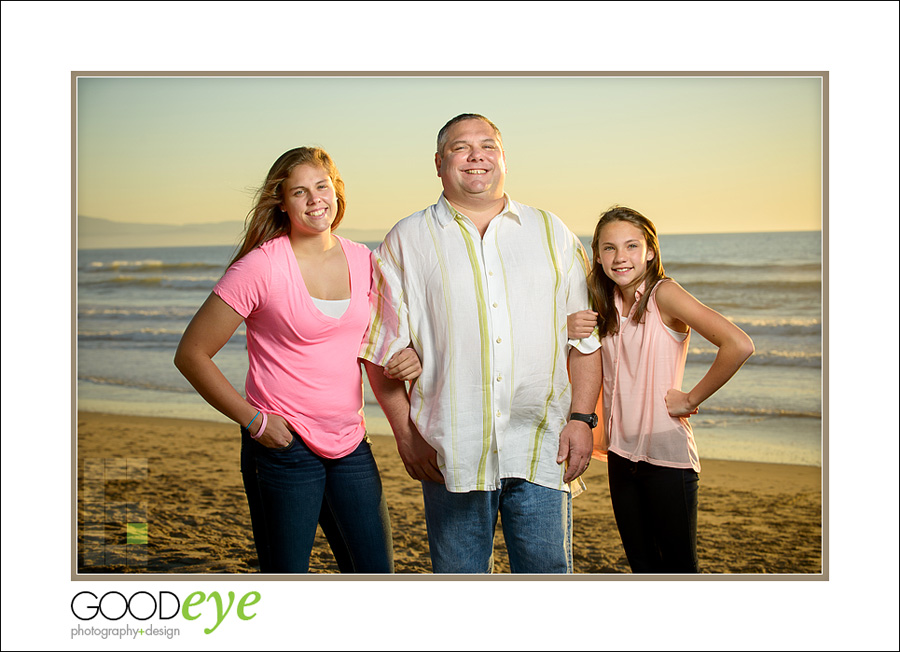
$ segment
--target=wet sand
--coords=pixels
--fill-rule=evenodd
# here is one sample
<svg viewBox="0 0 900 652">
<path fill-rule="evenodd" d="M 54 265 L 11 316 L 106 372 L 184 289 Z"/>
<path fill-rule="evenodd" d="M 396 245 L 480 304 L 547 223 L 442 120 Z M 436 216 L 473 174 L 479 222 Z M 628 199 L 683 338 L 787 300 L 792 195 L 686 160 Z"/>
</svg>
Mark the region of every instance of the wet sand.
<svg viewBox="0 0 900 652">
<path fill-rule="evenodd" d="M 156 574 L 247 573 L 258 572 L 239 469 L 239 435 L 236 427 L 212 422 L 126 416 L 80 412 L 77 419 L 78 489 L 77 509 L 78 573 L 152 573 Z M 701 572 L 719 574 L 792 574 L 813 575 L 822 573 L 822 479 L 819 467 L 704 460 L 701 476 L 698 547 Z M 392 524 L 396 574 L 431 573 L 420 485 L 407 476 L 391 436 L 371 436 L 387 497 Z M 588 490 L 574 500 L 574 567 L 577 574 L 620 574 L 629 572 L 610 504 L 605 463 L 595 460 L 584 477 Z M 309 568 L 315 573 L 337 573 L 337 568 L 328 545 L 319 531 Z M 499 527 L 495 541 L 495 573 L 508 573 L 509 565 Z"/>
</svg>

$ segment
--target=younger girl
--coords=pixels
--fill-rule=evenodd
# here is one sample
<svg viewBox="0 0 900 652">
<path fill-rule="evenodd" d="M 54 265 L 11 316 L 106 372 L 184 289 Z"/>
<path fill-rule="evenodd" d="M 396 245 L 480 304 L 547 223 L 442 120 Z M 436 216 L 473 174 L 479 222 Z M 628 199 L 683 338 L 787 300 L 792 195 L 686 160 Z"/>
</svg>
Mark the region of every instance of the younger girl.
<svg viewBox="0 0 900 652">
<path fill-rule="evenodd" d="M 615 206 L 601 216 L 592 239 L 593 263 L 587 284 L 597 313 L 585 311 L 569 316 L 570 338 L 579 339 L 598 327 L 602 341 L 604 438 L 600 452 L 607 452 L 610 493 L 617 525 L 631 569 L 636 573 L 698 573 L 696 538 L 700 462 L 688 417 L 698 411 L 699 405 L 727 382 L 754 351 L 752 340 L 726 318 L 701 303 L 664 273 L 656 230 L 651 221 L 633 209 Z M 691 329 L 718 347 L 717 357 L 706 374 L 689 392 L 680 391 Z"/>
</svg>

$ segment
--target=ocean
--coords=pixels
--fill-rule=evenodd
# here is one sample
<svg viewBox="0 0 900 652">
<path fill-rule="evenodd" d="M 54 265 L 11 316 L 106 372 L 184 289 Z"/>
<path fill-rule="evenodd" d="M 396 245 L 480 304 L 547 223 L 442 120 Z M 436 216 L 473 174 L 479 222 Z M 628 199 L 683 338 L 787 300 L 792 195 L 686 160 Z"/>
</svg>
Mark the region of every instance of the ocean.
<svg viewBox="0 0 900 652">
<path fill-rule="evenodd" d="M 666 272 L 702 302 L 728 317 L 752 337 L 757 351 L 733 379 L 700 407 L 700 413 L 691 418 L 702 458 L 821 466 L 823 453 L 822 295 L 821 232 L 781 233 L 681 235 L 661 236 L 661 253 Z M 184 329 L 222 273 L 234 249 L 218 246 L 79 250 L 77 265 L 77 403 L 80 410 L 144 416 L 157 416 L 230 422 L 206 404 L 173 366 L 173 354 Z M 241 393 L 247 368 L 245 331 L 242 326 L 214 360 Z M 683 386 L 691 387 L 702 377 L 715 356 L 716 348 L 696 333 L 692 336 Z M 370 389 L 366 386 L 366 414 L 372 431 L 390 432 Z M 589 251 L 590 238 L 581 239 Z"/>
</svg>

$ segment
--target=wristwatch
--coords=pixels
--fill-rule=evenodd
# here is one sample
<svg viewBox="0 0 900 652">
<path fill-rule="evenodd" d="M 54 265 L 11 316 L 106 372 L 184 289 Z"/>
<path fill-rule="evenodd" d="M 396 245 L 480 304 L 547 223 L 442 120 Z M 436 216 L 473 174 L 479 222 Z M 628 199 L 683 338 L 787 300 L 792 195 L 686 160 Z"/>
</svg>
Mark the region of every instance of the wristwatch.
<svg viewBox="0 0 900 652">
<path fill-rule="evenodd" d="M 594 428 L 598 425 L 598 417 L 596 413 L 587 414 L 581 413 L 571 413 L 570 420 L 579 420 L 584 422 L 588 424 L 592 430 Z"/>
</svg>

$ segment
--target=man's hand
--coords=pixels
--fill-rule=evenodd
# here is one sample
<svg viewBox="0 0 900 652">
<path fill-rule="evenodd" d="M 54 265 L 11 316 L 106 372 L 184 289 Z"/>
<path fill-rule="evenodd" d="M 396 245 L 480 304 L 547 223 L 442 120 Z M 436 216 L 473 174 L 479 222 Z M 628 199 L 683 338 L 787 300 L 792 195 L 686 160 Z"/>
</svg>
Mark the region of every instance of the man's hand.
<svg viewBox="0 0 900 652">
<path fill-rule="evenodd" d="M 590 463 L 593 446 L 593 437 L 591 428 L 587 423 L 577 420 L 572 420 L 567 423 L 560 434 L 560 442 L 557 463 L 567 462 L 567 467 L 563 479 L 566 483 L 570 483 L 586 471 Z"/>
<path fill-rule="evenodd" d="M 416 480 L 444 483 L 444 478 L 438 467 L 436 451 L 431 447 L 419 433 L 414 424 L 410 421 L 407 431 L 402 434 L 395 434 L 399 454 L 410 477 Z"/>
</svg>

